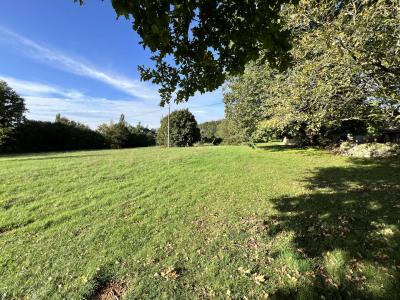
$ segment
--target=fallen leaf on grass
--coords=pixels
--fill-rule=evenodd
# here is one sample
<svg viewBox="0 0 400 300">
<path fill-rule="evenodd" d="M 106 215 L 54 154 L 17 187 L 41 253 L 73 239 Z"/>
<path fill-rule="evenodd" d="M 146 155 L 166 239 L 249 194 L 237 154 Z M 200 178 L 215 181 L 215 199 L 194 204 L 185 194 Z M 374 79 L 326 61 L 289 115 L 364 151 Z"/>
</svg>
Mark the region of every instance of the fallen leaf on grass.
<svg viewBox="0 0 400 300">
<path fill-rule="evenodd" d="M 243 267 L 239 267 L 238 270 L 240 273 L 245 275 L 250 274 L 251 270 L 250 272 L 250 269 L 244 269 Z"/>
<path fill-rule="evenodd" d="M 180 275 L 177 269 L 172 266 L 170 266 L 165 270 L 161 272 L 161 276 L 166 279 L 177 279 Z"/>
<path fill-rule="evenodd" d="M 253 278 L 256 283 L 257 284 L 259 285 L 265 282 L 265 276 L 260 274 L 254 274 Z"/>
</svg>

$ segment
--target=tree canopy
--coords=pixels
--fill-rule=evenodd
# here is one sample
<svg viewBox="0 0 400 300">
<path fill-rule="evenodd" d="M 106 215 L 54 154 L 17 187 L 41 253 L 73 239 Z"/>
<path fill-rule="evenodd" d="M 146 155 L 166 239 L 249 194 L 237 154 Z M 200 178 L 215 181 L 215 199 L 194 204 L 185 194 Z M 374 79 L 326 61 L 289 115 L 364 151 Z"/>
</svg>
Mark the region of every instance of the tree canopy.
<svg viewBox="0 0 400 300">
<path fill-rule="evenodd" d="M 142 45 L 153 53 L 152 60 L 154 64 L 154 68 L 139 67 L 142 79 L 151 81 L 156 84 L 160 85 L 161 104 L 168 102 L 174 97 L 176 102 L 186 101 L 197 92 L 213 91 L 223 84 L 227 75 L 242 73 L 246 63 L 260 57 L 274 66 L 283 67 L 288 61 L 287 52 L 290 48 L 290 36 L 288 31 L 284 29 L 279 14 L 282 4 L 286 3 L 297 2 L 297 0 L 280 0 L 268 1 L 264 0 L 232 1 L 210 0 L 204 1 L 190 0 L 182 1 L 174 0 L 158 1 L 136 0 L 112 0 L 112 4 L 118 16 L 123 16 L 133 20 L 133 28 L 140 36 Z M 82 5 L 85 0 L 78 0 Z"/>
<path fill-rule="evenodd" d="M 255 133 L 257 129 L 257 125 L 263 118 L 261 107 L 265 101 L 266 94 L 269 92 L 269 88 L 277 73 L 267 64 L 262 64 L 251 62 L 246 67 L 244 73 L 240 76 L 232 78 L 228 81 L 227 88 L 224 93 L 225 112 L 229 134 L 232 142 L 253 142 L 255 138 Z"/>
<path fill-rule="evenodd" d="M 400 33 L 400 8 L 397 1 L 350 1 L 344 2 L 327 0 L 323 1 L 302 1 L 296 6 L 286 5 L 282 11 L 282 17 L 287 30 L 291 30 L 294 43 L 291 52 L 292 66 L 283 72 L 276 72 L 267 64 L 249 64 L 244 74 L 231 80 L 228 91 L 225 95 L 227 119 L 241 135 L 241 140 L 246 141 L 264 136 L 290 136 L 299 137 L 306 143 L 321 143 L 327 139 L 332 139 L 334 134 L 357 130 L 364 130 L 370 133 L 376 132 L 383 128 L 399 125 L 400 105 L 400 45 L 397 40 Z"/>
<path fill-rule="evenodd" d="M 17 94 L 13 89 L 8 86 L 6 82 L 0 80 L 0 146 L 9 135 L 23 120 L 23 116 L 25 111 L 26 111 L 24 99 Z"/>
<path fill-rule="evenodd" d="M 111 122 L 108 124 L 102 124 L 98 127 L 97 131 L 104 137 L 108 146 L 115 149 L 123 148 L 138 147 L 143 147 L 155 145 L 155 136 L 156 138 L 155 130 L 150 129 L 142 126 L 140 123 L 135 126 L 131 126 L 125 119 L 124 114 L 121 114 L 118 123 Z"/>
<path fill-rule="evenodd" d="M 200 140 L 200 131 L 198 127 L 197 122 L 193 114 L 187 109 L 173 111 L 170 115 L 170 145 L 180 147 L 192 146 L 192 145 Z M 157 144 L 166 146 L 168 143 L 168 117 L 164 117 L 161 121 L 161 125 L 157 133 Z"/>
<path fill-rule="evenodd" d="M 217 120 L 215 121 L 210 121 L 199 124 L 200 133 L 201 137 L 201 142 L 204 143 L 211 143 L 215 145 L 216 145 L 220 144 L 223 140 L 224 137 L 221 131 L 221 130 L 223 126 L 224 120 Z"/>
</svg>

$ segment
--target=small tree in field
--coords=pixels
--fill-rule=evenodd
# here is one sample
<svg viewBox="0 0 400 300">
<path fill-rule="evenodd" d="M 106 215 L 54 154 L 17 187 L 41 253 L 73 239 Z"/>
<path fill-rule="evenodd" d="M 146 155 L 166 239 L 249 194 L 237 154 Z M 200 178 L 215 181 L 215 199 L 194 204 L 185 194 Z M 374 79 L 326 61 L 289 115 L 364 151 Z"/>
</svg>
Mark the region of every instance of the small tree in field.
<svg viewBox="0 0 400 300">
<path fill-rule="evenodd" d="M 184 109 L 175 111 L 170 114 L 170 145 L 179 147 L 192 146 L 196 142 L 200 140 L 200 131 L 197 125 L 196 119 L 192 113 L 188 109 Z M 164 117 L 161 121 L 161 125 L 158 131 L 157 136 L 157 144 L 166 146 L 168 143 L 168 117 Z"/>
<path fill-rule="evenodd" d="M 8 86 L 6 82 L 0 80 L 0 146 L 5 141 L 16 127 L 22 123 L 23 119 L 23 115 L 26 110 L 25 106 L 24 99 L 18 95 L 15 91 Z"/>
</svg>

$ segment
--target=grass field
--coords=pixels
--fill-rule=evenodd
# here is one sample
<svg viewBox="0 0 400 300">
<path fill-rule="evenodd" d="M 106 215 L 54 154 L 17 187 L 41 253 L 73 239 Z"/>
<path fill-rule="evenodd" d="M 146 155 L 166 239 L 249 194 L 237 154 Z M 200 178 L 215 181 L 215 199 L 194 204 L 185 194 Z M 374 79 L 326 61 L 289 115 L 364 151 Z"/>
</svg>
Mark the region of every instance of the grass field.
<svg viewBox="0 0 400 300">
<path fill-rule="evenodd" d="M 304 150 L 288 149 L 274 144 L 259 149 L 244 147 L 204 147 L 169 149 L 158 148 L 77 152 L 6 156 L 0 158 L 0 299 L 77 299 L 98 297 L 112 283 L 120 288 L 126 299 L 171 298 L 191 299 L 202 298 L 255 299 L 266 298 L 287 299 L 302 298 L 369 298 L 400 299 L 400 160 L 352 160 L 313 149 Z"/>
</svg>

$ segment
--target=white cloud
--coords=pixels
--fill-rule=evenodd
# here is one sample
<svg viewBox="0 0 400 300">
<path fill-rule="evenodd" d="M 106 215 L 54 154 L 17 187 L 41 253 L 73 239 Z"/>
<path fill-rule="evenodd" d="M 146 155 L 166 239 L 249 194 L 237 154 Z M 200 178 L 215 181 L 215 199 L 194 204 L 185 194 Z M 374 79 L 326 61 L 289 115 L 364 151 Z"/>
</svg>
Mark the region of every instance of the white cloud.
<svg viewBox="0 0 400 300">
<path fill-rule="evenodd" d="M 7 76 L 0 75 L 0 79 L 5 81 L 25 99 L 28 110 L 27 117 L 31 119 L 50 121 L 54 120 L 56 114 L 60 113 L 65 116 L 80 122 L 87 124 L 93 128 L 97 127 L 99 124 L 113 120 L 117 121 L 121 113 L 124 113 L 128 121 L 132 123 L 136 123 L 140 121 L 145 125 L 152 127 L 157 127 L 160 119 L 165 110 L 158 105 L 158 99 L 138 99 L 131 101 L 124 99 L 110 99 L 90 96 L 76 90 L 63 88 L 37 82 L 22 80 Z"/>
<path fill-rule="evenodd" d="M 106 84 L 135 97 L 148 99 L 158 97 L 157 91 L 139 80 L 132 80 L 121 75 L 108 73 L 100 70 L 90 65 L 70 56 L 65 54 L 58 50 L 48 48 L 10 30 L 0 27 L 0 36 L 11 38 L 15 42 L 19 45 L 18 49 L 23 50 L 26 54 L 35 59 L 49 64 L 53 67 L 58 68 L 71 73 L 100 81 Z M 23 49 L 19 47 L 23 45 Z"/>
<path fill-rule="evenodd" d="M 167 107 L 163 108 L 158 105 L 158 99 L 138 99 L 134 101 L 123 99 L 111 99 L 96 97 L 92 97 L 79 91 L 31 81 L 21 80 L 16 78 L 0 75 L 0 80 L 4 80 L 23 97 L 25 98 L 28 110 L 27 117 L 31 119 L 49 121 L 53 121 L 57 113 L 95 128 L 100 124 L 113 120 L 118 121 L 120 114 L 124 113 L 126 118 L 129 123 L 134 124 L 140 122 L 144 125 L 156 129 L 159 125 L 161 117 L 167 115 L 168 111 Z M 217 92 L 194 96 L 193 101 L 177 105 L 172 103 L 171 108 L 172 111 L 176 109 L 189 108 L 195 116 L 198 122 L 220 119 L 223 117 L 223 109 L 220 99 L 220 91 Z"/>
<path fill-rule="evenodd" d="M 160 118 L 164 110 L 160 107 L 152 107 L 146 102 L 129 101 L 100 98 L 71 98 L 49 97 L 27 96 L 25 98 L 27 106 L 29 110 L 27 117 L 33 119 L 52 121 L 57 113 L 72 119 L 86 124 L 95 129 L 100 123 L 107 123 L 112 120 L 118 121 L 120 114 L 124 113 L 126 118 L 129 122 L 134 124 L 140 121 L 144 125 L 151 127 L 158 127 Z M 150 114 L 149 109 L 153 109 Z M 166 113 L 165 108 L 163 113 Z"/>
<path fill-rule="evenodd" d="M 22 80 L 6 76 L 0 75 L 0 80 L 6 81 L 9 85 L 19 93 L 23 95 L 38 96 L 56 95 L 66 97 L 76 98 L 85 97 L 81 92 L 74 90 L 68 90 L 52 86 L 45 84 L 35 82 Z"/>
<path fill-rule="evenodd" d="M 159 106 L 159 96 L 155 88 L 137 80 L 132 80 L 121 75 L 102 71 L 88 63 L 59 51 L 42 45 L 14 32 L 0 26 L 0 42 L 12 43 L 16 48 L 31 58 L 67 72 L 99 81 L 135 97 L 134 101 L 123 99 L 110 99 L 98 97 L 93 97 L 75 89 L 68 89 L 44 83 L 23 80 L 12 77 L 0 75 L 0 79 L 7 81 L 9 85 L 25 98 L 29 110 L 28 117 L 32 119 L 45 120 L 54 120 L 55 114 L 59 113 L 74 120 L 85 123 L 94 128 L 101 123 L 119 119 L 119 114 L 124 113 L 130 124 L 139 122 L 150 127 L 158 127 L 161 117 L 166 115 L 168 110 Z M 187 103 L 177 104 L 171 104 L 171 110 L 187 108 L 192 111 L 199 123 L 223 118 L 222 92 L 218 89 L 215 93 L 197 94 Z"/>
</svg>

